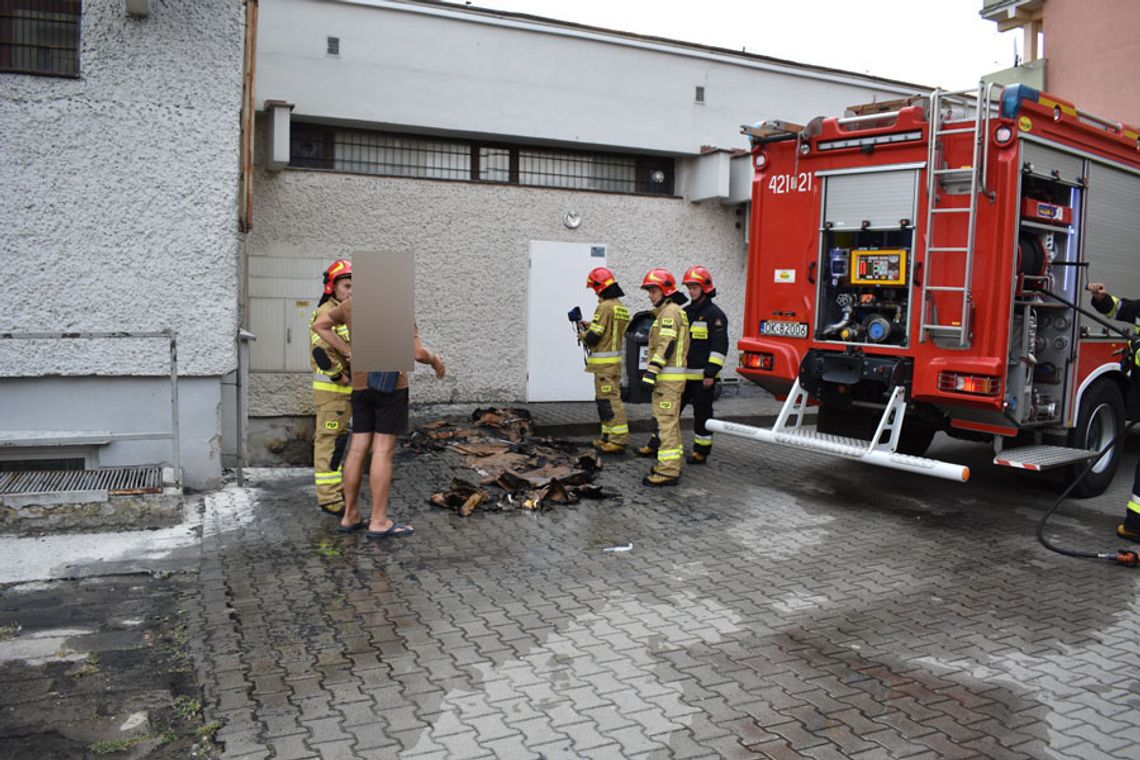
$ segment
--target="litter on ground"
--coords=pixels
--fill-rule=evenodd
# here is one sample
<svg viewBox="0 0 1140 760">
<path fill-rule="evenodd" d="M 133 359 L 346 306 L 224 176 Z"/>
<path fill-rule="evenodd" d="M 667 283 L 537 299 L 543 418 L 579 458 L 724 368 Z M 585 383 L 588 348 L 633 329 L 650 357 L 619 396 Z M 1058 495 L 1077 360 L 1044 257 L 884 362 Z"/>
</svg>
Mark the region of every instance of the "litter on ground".
<svg viewBox="0 0 1140 760">
<path fill-rule="evenodd" d="M 431 503 L 467 516 L 476 510 L 544 510 L 558 505 L 573 504 L 583 499 L 602 499 L 611 496 L 592 481 L 602 466 L 600 456 L 577 443 L 535 436 L 533 420 L 529 411 L 521 408 L 501 409 L 475 409 L 470 419 L 462 422 L 440 419 L 424 424 L 411 433 L 405 446 L 417 453 L 452 451 L 459 455 L 462 466 L 474 472 L 479 480 L 454 477 L 447 489 L 433 493 Z"/>
</svg>

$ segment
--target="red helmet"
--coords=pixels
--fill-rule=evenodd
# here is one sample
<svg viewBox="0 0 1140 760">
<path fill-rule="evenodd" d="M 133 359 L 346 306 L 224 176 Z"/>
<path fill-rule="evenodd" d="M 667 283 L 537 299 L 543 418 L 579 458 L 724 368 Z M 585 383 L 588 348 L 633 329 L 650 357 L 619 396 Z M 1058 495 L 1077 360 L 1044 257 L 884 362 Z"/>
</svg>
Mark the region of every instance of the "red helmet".
<svg viewBox="0 0 1140 760">
<path fill-rule="evenodd" d="M 662 291 L 663 295 L 667 297 L 672 295 L 677 292 L 676 283 L 675 278 L 669 270 L 662 268 L 656 268 L 649 271 L 646 275 L 641 287 L 644 289 L 654 286 L 659 287 Z"/>
<path fill-rule="evenodd" d="M 700 286 L 702 293 L 707 295 L 715 289 L 713 282 L 711 273 L 707 268 L 699 266 L 693 266 L 686 271 L 683 277 L 682 282 L 687 285 L 691 284 Z"/>
<path fill-rule="evenodd" d="M 339 279 L 345 277 L 351 277 L 352 273 L 352 266 L 351 261 L 344 259 L 337 259 L 323 272 L 324 293 L 331 296 L 334 292 L 335 282 Z"/>
<path fill-rule="evenodd" d="M 594 290 L 594 292 L 599 294 L 607 288 L 618 283 L 612 270 L 605 267 L 597 267 L 590 271 L 587 278 L 586 286 Z"/>
</svg>

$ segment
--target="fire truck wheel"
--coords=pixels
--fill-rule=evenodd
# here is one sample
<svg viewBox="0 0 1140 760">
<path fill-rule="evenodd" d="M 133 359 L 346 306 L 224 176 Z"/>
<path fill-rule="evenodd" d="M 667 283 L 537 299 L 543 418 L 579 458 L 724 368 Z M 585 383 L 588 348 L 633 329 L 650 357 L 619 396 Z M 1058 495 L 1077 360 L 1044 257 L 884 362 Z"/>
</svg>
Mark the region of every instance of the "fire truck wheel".
<svg viewBox="0 0 1140 760">
<path fill-rule="evenodd" d="M 1101 450 L 1117 436 L 1125 425 L 1125 407 L 1120 389 L 1114 381 L 1106 378 L 1098 381 L 1086 391 L 1082 399 L 1076 425 L 1069 434 L 1069 447 Z M 1102 456 L 1093 468 L 1073 490 L 1072 495 L 1078 498 L 1094 497 L 1104 492 L 1112 482 L 1119 462 L 1119 445 Z M 1068 486 L 1087 466 L 1087 462 L 1080 462 L 1066 468 L 1063 486 Z"/>
<path fill-rule="evenodd" d="M 930 446 L 937 431 L 934 427 L 920 420 L 907 417 L 904 421 L 897 448 L 898 453 L 919 457 L 923 456 Z"/>
</svg>

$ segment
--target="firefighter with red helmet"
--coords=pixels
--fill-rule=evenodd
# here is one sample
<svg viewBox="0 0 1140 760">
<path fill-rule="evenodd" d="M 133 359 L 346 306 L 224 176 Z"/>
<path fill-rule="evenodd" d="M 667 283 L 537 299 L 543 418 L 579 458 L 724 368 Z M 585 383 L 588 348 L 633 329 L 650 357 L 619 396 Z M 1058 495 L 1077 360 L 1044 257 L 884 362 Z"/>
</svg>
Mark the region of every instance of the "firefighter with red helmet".
<svg viewBox="0 0 1140 760">
<path fill-rule="evenodd" d="M 1088 283 L 1087 288 L 1092 294 L 1092 304 L 1095 309 L 1110 318 L 1134 324 L 1136 332 L 1140 335 L 1140 300 L 1123 299 L 1111 295 L 1103 283 Z M 1117 526 L 1116 532 L 1119 537 L 1133 541 L 1140 541 L 1140 462 L 1138 462 L 1134 477 L 1132 492 L 1126 506 L 1124 521 Z M 1130 384 L 1126 402 L 1128 417 L 1135 419 L 1140 408 L 1140 352 L 1135 351 L 1135 340 L 1130 348 Z"/>
<path fill-rule="evenodd" d="M 649 456 L 656 455 L 657 463 L 643 481 L 646 486 L 669 486 L 677 483 L 681 474 L 684 451 L 680 428 L 681 399 L 684 391 L 689 343 L 689 329 L 688 318 L 682 306 L 686 301 L 685 296 L 678 292 L 674 276 L 666 269 L 656 268 L 647 272 L 642 285 L 654 307 L 653 311 L 655 318 L 649 336 L 647 369 L 641 380 L 643 387 L 650 392 L 657 431 L 648 445 L 639 450 L 639 454 Z"/>
<path fill-rule="evenodd" d="M 592 443 L 600 452 L 614 454 L 623 452 L 628 444 L 629 430 L 628 421 L 621 397 L 621 347 L 630 319 L 630 312 L 619 299 L 624 295 L 612 270 L 598 266 L 589 273 L 585 284 L 597 294 L 598 302 L 591 322 L 579 322 L 579 339 L 587 348 L 586 371 L 594 374 L 596 403 L 601 426 L 601 437 Z"/>
<path fill-rule="evenodd" d="M 339 516 L 344 510 L 342 463 L 348 438 L 351 415 L 351 373 L 348 359 L 320 337 L 315 330 L 310 329 L 310 362 L 315 375 L 312 382 L 316 419 L 313 441 L 314 474 L 318 507 L 324 512 Z M 311 324 L 322 314 L 338 306 L 351 295 L 352 263 L 345 259 L 337 259 L 323 273 L 324 290 L 317 309 L 312 315 Z M 347 325 L 340 325 L 335 328 L 337 334 L 346 344 L 350 343 L 350 334 Z"/>
<path fill-rule="evenodd" d="M 701 266 L 693 266 L 686 271 L 682 279 L 689 292 L 690 302 L 684 308 L 688 318 L 690 339 L 687 363 L 688 372 L 680 408 L 692 403 L 694 414 L 694 443 L 689 462 L 699 464 L 705 462 L 710 454 L 713 441 L 712 433 L 706 429 L 706 422 L 712 418 L 715 384 L 724 365 L 728 348 L 727 316 L 712 300 L 717 293 L 710 270 Z"/>
</svg>

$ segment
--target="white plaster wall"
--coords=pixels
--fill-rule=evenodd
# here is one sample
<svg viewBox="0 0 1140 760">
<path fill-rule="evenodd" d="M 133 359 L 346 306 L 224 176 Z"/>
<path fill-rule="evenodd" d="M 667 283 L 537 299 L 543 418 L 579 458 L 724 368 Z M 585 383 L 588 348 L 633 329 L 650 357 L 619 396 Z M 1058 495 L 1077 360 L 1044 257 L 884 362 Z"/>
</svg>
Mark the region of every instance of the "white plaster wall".
<svg viewBox="0 0 1140 760">
<path fill-rule="evenodd" d="M 85 0 L 82 21 L 81 76 L 77 79 L 0 74 L 0 302 L 3 306 L 0 328 L 19 331 L 177 330 L 180 344 L 180 372 L 185 375 L 219 375 L 234 368 L 238 297 L 237 197 L 244 18 L 241 0 L 151 0 L 149 17 L 127 17 L 122 0 Z M 0 376 L 120 374 L 134 375 L 167 373 L 168 351 L 122 341 L 71 341 L 12 348 L 12 341 L 0 341 Z"/>
<path fill-rule="evenodd" d="M 818 115 L 842 114 L 845 106 L 914 93 L 922 87 L 848 73 L 819 70 L 745 55 L 579 29 L 553 23 L 525 21 L 474 10 L 381 0 L 270 0 L 262 4 L 259 28 L 257 98 L 294 102 L 294 118 L 310 117 L 410 129 L 535 139 L 546 142 L 621 147 L 637 150 L 695 154 L 703 144 L 746 148 L 739 126 L 774 117 L 802 123 Z M 340 37 L 340 56 L 327 55 L 326 37 Z M 705 86 L 705 104 L 694 103 L 695 86 Z"/>
<path fill-rule="evenodd" d="M 719 303 L 732 321 L 732 335 L 739 336 L 746 257 L 742 219 L 733 208 L 710 202 L 697 205 L 681 199 L 367 176 L 300 170 L 257 174 L 257 222 L 247 241 L 248 255 L 317 256 L 330 260 L 362 250 L 413 250 L 417 257 L 417 318 L 424 341 L 447 358 L 450 376 L 440 383 L 427 367 L 416 370 L 411 389 L 413 401 L 505 402 L 525 399 L 528 261 L 531 240 L 607 243 L 608 265 L 616 271 L 633 311 L 649 308 L 648 298 L 638 287 L 648 268 L 665 265 L 679 277 L 688 266 L 699 263 L 711 268 L 718 283 Z M 252 373 L 250 391 L 251 416 L 295 415 L 311 412 L 310 376 L 299 373 Z M 567 283 L 564 310 L 578 304 L 588 311 L 596 300 L 581 282 Z M 561 220 L 568 209 L 582 214 L 581 227 L 568 230 Z M 735 351 L 731 351 L 727 375 L 735 368 Z"/>
</svg>

